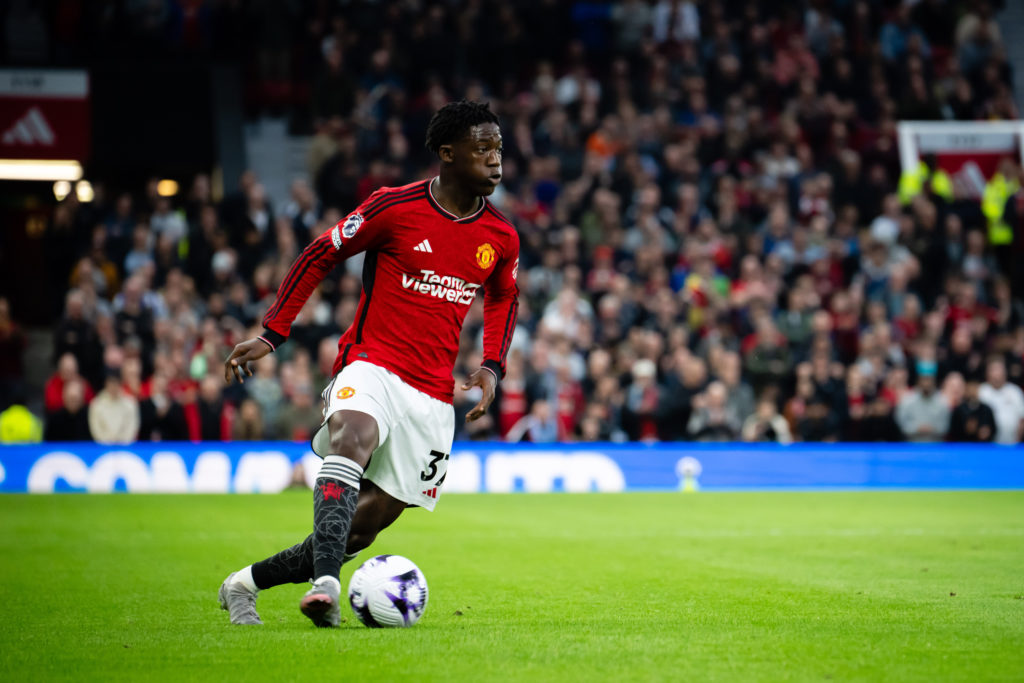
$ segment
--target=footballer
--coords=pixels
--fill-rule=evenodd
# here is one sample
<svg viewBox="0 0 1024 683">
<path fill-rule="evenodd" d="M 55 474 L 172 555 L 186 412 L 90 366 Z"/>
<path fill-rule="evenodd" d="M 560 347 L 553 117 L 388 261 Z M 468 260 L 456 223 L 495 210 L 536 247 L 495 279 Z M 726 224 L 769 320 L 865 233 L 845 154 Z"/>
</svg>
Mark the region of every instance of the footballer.
<svg viewBox="0 0 1024 683">
<path fill-rule="evenodd" d="M 487 104 L 463 100 L 445 105 L 430 119 L 425 146 L 441 160 L 439 176 L 396 188 L 381 187 L 342 221 L 308 245 L 289 270 L 263 320 L 264 333 L 237 345 L 224 363 L 227 382 L 253 375 L 249 365 L 286 342 L 293 320 L 318 284 L 344 259 L 365 251 L 362 292 L 353 324 L 341 335 L 331 381 L 323 391 L 324 420 L 311 445 L 323 461 L 314 483 L 313 532 L 300 543 L 228 575 L 218 595 L 233 624 L 262 624 L 254 605 L 258 591 L 283 584 L 313 581 L 299 608 L 318 627 L 334 627 L 340 622 L 340 568 L 412 505 L 433 510 L 444 482 L 454 433 L 453 372 L 463 320 L 476 296 L 484 295 L 484 361 L 461 388 L 481 387 L 482 397 L 465 419 L 478 420 L 494 399 L 496 384 L 502 376 L 517 317 L 519 239 L 513 225 L 487 200 L 502 178 L 502 139 L 497 118 Z"/>
</svg>

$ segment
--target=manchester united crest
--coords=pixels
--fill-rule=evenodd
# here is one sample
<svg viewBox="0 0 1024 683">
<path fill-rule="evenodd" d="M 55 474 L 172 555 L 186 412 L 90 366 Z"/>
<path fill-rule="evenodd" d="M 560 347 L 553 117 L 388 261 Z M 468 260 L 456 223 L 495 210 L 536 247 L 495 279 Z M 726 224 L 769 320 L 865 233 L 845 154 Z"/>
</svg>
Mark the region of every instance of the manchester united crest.
<svg viewBox="0 0 1024 683">
<path fill-rule="evenodd" d="M 476 259 L 479 268 L 486 269 L 491 267 L 495 261 L 496 255 L 494 248 L 488 243 L 484 243 L 477 248 Z"/>
</svg>

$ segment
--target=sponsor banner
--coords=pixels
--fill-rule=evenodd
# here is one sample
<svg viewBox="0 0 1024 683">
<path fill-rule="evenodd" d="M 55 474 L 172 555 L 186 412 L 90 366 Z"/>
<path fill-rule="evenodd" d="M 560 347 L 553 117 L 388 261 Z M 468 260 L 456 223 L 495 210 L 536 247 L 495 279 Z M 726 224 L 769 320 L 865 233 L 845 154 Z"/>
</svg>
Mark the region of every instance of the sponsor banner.
<svg viewBox="0 0 1024 683">
<path fill-rule="evenodd" d="M 991 153 L 1012 154 L 1017 151 L 1018 137 L 1014 132 L 1002 130 L 990 132 L 983 127 L 979 127 L 973 130 L 965 129 L 952 131 L 932 132 L 925 132 L 917 135 L 917 145 L 921 153 L 936 153 L 940 152 L 959 153 Z"/>
<path fill-rule="evenodd" d="M 955 182 L 962 181 L 973 192 L 970 196 L 980 197 L 983 191 L 984 183 L 996 173 L 1000 163 L 1007 154 L 1016 157 L 1016 152 L 1012 151 L 1008 153 L 958 153 L 940 152 L 936 154 L 936 162 L 938 166 L 952 176 Z M 980 189 L 974 188 L 980 184 Z"/>
<path fill-rule="evenodd" d="M 936 122 L 902 121 L 897 124 L 897 134 L 901 166 L 904 171 L 916 167 L 924 154 L 934 154 L 938 166 L 951 176 L 958 196 L 980 200 L 987 180 L 995 174 L 1002 159 L 1007 156 L 1024 163 L 1024 122 L 1018 121 Z"/>
<path fill-rule="evenodd" d="M 89 79 L 86 71 L 60 70 L 0 69 L 0 159 L 53 159 L 82 161 L 88 159 L 91 134 L 89 99 Z"/>
<path fill-rule="evenodd" d="M 0 69 L 0 97 L 21 97 L 35 99 L 85 99 L 89 93 L 89 80 L 84 70 L 13 69 Z"/>
<path fill-rule="evenodd" d="M 592 492 L 707 490 L 911 488 L 1024 489 L 1024 450 L 1018 447 L 951 445 L 852 444 L 783 446 L 742 444 L 592 444 L 542 445 L 464 442 L 454 444 L 445 484 L 437 493 Z M 0 447 L 0 492 L 50 493 L 54 492 L 223 493 L 274 493 L 295 485 L 311 487 L 321 461 L 305 444 L 273 442 L 211 443 L 193 444 L 171 443 L 116 447 L 93 444 L 48 444 Z"/>
</svg>

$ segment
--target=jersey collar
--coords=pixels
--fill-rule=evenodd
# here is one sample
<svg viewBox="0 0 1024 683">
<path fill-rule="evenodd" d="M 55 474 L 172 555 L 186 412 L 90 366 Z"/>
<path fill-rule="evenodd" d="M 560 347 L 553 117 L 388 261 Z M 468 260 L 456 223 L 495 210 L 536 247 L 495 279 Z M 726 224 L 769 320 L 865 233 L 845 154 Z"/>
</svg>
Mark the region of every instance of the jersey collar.
<svg viewBox="0 0 1024 683">
<path fill-rule="evenodd" d="M 432 189 L 433 182 L 440 177 L 436 177 L 427 181 L 427 195 L 429 204 L 443 216 L 455 222 L 462 223 L 468 223 L 474 221 L 483 215 L 487 205 L 487 201 L 485 197 L 479 197 L 480 201 L 479 209 L 470 215 L 463 217 L 459 217 L 446 209 L 437 201 L 433 194 Z"/>
</svg>

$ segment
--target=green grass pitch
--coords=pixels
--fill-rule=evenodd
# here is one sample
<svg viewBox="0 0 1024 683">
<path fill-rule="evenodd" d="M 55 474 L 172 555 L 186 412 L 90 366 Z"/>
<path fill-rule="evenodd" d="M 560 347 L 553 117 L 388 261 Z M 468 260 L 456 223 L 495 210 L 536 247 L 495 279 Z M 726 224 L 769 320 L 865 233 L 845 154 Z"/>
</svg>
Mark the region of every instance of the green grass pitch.
<svg viewBox="0 0 1024 683">
<path fill-rule="evenodd" d="M 311 493 L 298 491 L 272 496 L 1 496 L 0 504 L 0 680 L 492 681 L 1024 680 L 1024 492 L 921 492 L 879 492 L 445 496 L 433 514 L 411 509 L 370 550 L 410 556 L 424 570 L 431 592 L 423 620 L 412 629 L 374 630 L 361 626 L 345 606 L 342 629 L 317 631 L 297 610 L 305 586 L 290 585 L 263 592 L 257 602 L 265 627 L 232 627 L 216 602 L 217 587 L 228 572 L 299 540 L 310 525 Z M 343 568 L 343 586 L 354 569 Z"/>
</svg>

